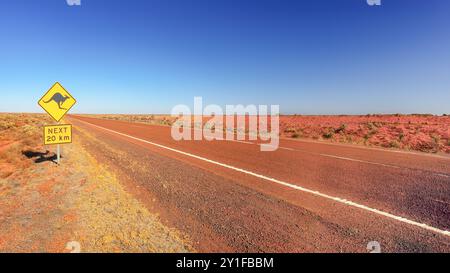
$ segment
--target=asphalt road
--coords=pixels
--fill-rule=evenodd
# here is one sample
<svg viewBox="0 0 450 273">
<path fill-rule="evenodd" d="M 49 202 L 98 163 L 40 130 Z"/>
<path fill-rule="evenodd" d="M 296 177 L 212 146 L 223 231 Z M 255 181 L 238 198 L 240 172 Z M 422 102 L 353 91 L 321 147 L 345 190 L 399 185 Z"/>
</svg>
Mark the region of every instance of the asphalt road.
<svg viewBox="0 0 450 273">
<path fill-rule="evenodd" d="M 84 144 L 100 158 L 127 178 L 130 191 L 134 191 L 150 207 L 159 211 L 163 219 L 189 236 L 199 251 L 230 252 L 367 252 L 367 244 L 372 241 L 378 241 L 383 252 L 450 252 L 450 157 L 351 146 L 282 139 L 278 150 L 271 152 L 261 152 L 258 142 L 216 141 L 176 141 L 172 139 L 169 127 L 90 118 L 70 115 L 69 119 L 74 124 L 77 136 L 83 138 L 82 132 L 89 132 L 94 138 Z"/>
</svg>

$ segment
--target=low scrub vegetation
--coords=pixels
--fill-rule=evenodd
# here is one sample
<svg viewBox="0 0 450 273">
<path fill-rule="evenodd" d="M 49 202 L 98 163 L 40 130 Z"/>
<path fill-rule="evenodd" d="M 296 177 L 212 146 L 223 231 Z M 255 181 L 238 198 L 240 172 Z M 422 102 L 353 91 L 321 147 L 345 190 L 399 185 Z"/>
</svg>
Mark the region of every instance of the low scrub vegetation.
<svg viewBox="0 0 450 273">
<path fill-rule="evenodd" d="M 427 114 L 422 114 L 406 115 L 397 114 L 393 115 L 376 115 L 354 116 L 305 116 L 297 115 L 280 117 L 280 130 L 285 137 L 292 137 L 291 132 L 302 131 L 302 138 L 307 138 L 335 142 L 360 144 L 370 146 L 376 146 L 388 148 L 403 149 L 418 151 L 435 153 L 440 152 L 450 153 L 450 117 L 446 115 L 442 116 L 435 116 Z"/>
</svg>

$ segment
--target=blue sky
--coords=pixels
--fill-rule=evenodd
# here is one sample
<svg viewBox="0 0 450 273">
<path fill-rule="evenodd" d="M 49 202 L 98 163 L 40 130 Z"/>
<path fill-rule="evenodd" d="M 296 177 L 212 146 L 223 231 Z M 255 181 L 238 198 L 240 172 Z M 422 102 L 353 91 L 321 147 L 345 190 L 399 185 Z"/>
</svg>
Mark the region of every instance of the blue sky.
<svg viewBox="0 0 450 273">
<path fill-rule="evenodd" d="M 412 113 L 450 113 L 450 0 L 382 0 L 382 6 L 368 6 L 365 0 L 178 0 L 82 0 L 82 6 L 68 6 L 65 0 L 2 0 L 0 11 L 0 111 L 43 112 L 37 105 L 38 98 L 57 80 L 77 98 L 78 104 L 73 108 L 72 113 L 169 113 L 173 106 L 181 103 L 191 105 L 195 96 L 203 96 L 204 103 L 227 104 L 279 104 L 282 113 L 321 114 Z"/>
</svg>

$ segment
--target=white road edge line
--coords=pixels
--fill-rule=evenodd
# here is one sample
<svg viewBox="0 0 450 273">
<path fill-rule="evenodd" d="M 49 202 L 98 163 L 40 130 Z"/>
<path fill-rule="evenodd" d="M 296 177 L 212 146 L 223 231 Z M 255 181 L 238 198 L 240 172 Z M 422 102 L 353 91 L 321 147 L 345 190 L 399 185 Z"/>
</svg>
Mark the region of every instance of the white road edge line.
<svg viewBox="0 0 450 273">
<path fill-rule="evenodd" d="M 106 128 L 83 121 L 79 120 L 77 121 L 114 133 L 161 148 L 201 160 L 209 163 L 217 165 L 253 176 L 265 180 L 291 188 L 308 193 L 340 203 L 365 210 L 407 224 L 450 237 L 450 231 L 444 230 L 425 224 L 421 223 L 398 216 L 376 209 L 341 198 L 328 195 L 318 191 L 312 190 L 296 185 L 273 178 L 262 175 L 226 164 L 222 163 L 189 153 L 185 152 L 159 144 L 122 133 Z"/>
</svg>

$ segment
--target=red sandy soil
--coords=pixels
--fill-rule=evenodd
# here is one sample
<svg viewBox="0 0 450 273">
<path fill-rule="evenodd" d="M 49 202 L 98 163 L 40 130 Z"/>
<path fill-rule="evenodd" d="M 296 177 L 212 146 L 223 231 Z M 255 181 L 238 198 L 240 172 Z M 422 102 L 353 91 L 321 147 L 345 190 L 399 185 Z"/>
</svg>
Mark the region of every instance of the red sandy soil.
<svg viewBox="0 0 450 273">
<path fill-rule="evenodd" d="M 123 185 L 107 170 L 80 146 L 80 139 L 76 138 L 72 144 L 62 146 L 62 165 L 55 164 L 54 146 L 42 146 L 42 125 L 53 123 L 46 115 L 24 114 L 0 114 L 0 252 L 67 252 L 71 251 L 90 252 L 184 252 L 193 250 L 185 236 L 161 224 L 157 216 L 149 211 L 126 191 Z"/>
</svg>

